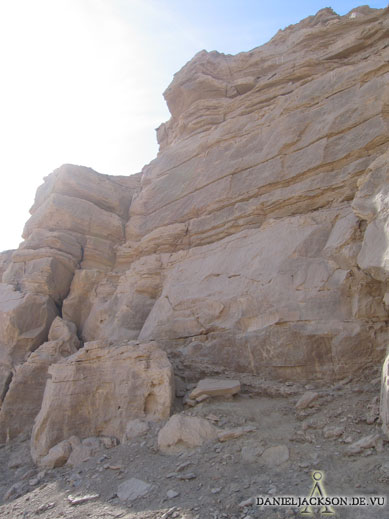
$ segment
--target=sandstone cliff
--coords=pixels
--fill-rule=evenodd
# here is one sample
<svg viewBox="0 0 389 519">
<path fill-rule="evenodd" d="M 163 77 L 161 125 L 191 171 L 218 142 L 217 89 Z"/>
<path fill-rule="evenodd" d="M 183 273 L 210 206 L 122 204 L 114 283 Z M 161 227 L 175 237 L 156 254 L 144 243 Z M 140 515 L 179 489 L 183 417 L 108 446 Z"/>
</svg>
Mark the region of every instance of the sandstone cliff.
<svg viewBox="0 0 389 519">
<path fill-rule="evenodd" d="M 385 356 L 389 299 L 387 295 L 388 265 L 389 95 L 389 12 L 363 7 L 342 18 L 328 8 L 284 30 L 264 46 L 233 56 L 203 50 L 178 72 L 164 94 L 172 117 L 157 130 L 160 153 L 140 174 L 127 177 L 101 175 L 88 168 L 66 165 L 49 175 L 38 190 L 20 249 L 0 257 L 0 368 L 0 441 L 20 431 L 18 414 L 10 416 L 8 400 L 23 399 L 20 379 L 31 374 L 32 352 L 47 341 L 49 328 L 57 315 L 76 326 L 81 345 L 94 340 L 116 347 L 116 343 L 132 345 L 155 341 L 165 350 L 177 373 L 195 378 L 201 374 L 229 372 L 288 380 L 334 380 L 380 364 Z M 50 370 L 51 374 L 65 373 L 67 383 L 62 393 L 68 404 L 77 380 L 75 362 L 88 354 L 79 352 L 63 359 Z M 54 382 L 45 390 L 44 407 L 51 410 L 50 396 Z M 40 408 L 42 393 L 39 389 L 35 407 Z M 24 430 L 32 430 L 32 421 L 23 424 Z M 54 443 L 45 440 L 45 454 Z M 164 389 L 170 394 L 170 380 Z M 62 439 L 56 429 L 55 441 Z"/>
</svg>

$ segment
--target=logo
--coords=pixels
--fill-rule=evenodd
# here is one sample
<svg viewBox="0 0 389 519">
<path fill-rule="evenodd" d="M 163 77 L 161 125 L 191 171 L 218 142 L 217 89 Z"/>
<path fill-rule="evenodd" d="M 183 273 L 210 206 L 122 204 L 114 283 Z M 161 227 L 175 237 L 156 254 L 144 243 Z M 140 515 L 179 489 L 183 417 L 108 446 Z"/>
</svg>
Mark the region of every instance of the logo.
<svg viewBox="0 0 389 519">
<path fill-rule="evenodd" d="M 332 507 L 328 504 L 321 504 L 329 502 L 328 503 L 332 500 L 327 499 L 327 495 L 324 486 L 324 476 L 323 472 L 319 471 L 312 472 L 313 485 L 310 493 L 307 500 L 309 504 L 306 505 L 300 512 L 301 516 L 302 515 L 308 516 L 313 514 L 312 504 L 317 504 L 322 507 L 320 511 L 321 515 L 334 515 L 335 513 Z M 315 498 L 318 498 L 316 503 Z"/>
<path fill-rule="evenodd" d="M 310 492 L 308 496 L 257 496 L 255 504 L 261 508 L 268 507 L 293 507 L 298 510 L 302 517 L 336 516 L 335 507 L 386 507 L 386 496 L 329 496 L 326 491 L 324 484 L 325 475 L 323 471 L 315 470 L 311 475 L 313 483 Z"/>
</svg>

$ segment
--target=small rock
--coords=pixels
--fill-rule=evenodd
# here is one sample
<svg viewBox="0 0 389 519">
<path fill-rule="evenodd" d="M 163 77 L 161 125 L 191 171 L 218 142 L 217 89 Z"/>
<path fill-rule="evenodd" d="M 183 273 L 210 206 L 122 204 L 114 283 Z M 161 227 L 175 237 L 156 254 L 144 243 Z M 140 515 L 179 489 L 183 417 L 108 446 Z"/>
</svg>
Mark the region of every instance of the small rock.
<svg viewBox="0 0 389 519">
<path fill-rule="evenodd" d="M 179 496 L 180 494 L 181 493 L 176 491 L 171 489 L 172 490 L 168 490 L 166 495 L 169 499 L 173 499 Z"/>
<path fill-rule="evenodd" d="M 178 476 L 178 479 L 185 480 L 191 480 L 196 478 L 197 477 L 196 474 L 192 473 L 188 473 L 186 474 L 182 474 Z"/>
<path fill-rule="evenodd" d="M 192 464 L 191 460 L 186 462 L 182 463 L 181 464 L 177 466 L 176 470 L 177 472 L 181 472 L 186 468 Z"/>
<path fill-rule="evenodd" d="M 239 380 L 221 379 L 217 379 L 207 378 L 199 381 L 195 389 L 190 393 L 189 398 L 196 399 L 202 395 L 208 395 L 209 397 L 216 396 L 228 396 L 233 395 L 239 392 L 241 387 Z"/>
<path fill-rule="evenodd" d="M 101 445 L 105 447 L 106 449 L 110 449 L 118 446 L 119 444 L 119 440 L 115 437 L 101 436 L 103 437 L 95 438 L 93 439 L 98 441 L 99 446 Z M 83 442 L 84 444 L 84 439 Z"/>
<path fill-rule="evenodd" d="M 219 487 L 211 489 L 211 493 L 213 494 L 217 494 L 221 492 L 219 491 L 223 490 Z"/>
<path fill-rule="evenodd" d="M 334 439 L 339 437 L 343 435 L 345 431 L 345 428 L 341 426 L 328 426 L 323 429 L 323 434 L 324 438 L 329 439 Z"/>
<path fill-rule="evenodd" d="M 150 491 L 151 487 L 149 483 L 143 481 L 136 478 L 131 478 L 125 481 L 118 486 L 117 494 L 121 502 L 129 501 L 133 501 L 145 495 Z"/>
<path fill-rule="evenodd" d="M 161 519 L 166 519 L 171 516 L 172 516 L 172 514 L 176 511 L 176 507 L 173 507 L 171 508 L 164 513 L 160 518 Z"/>
<path fill-rule="evenodd" d="M 204 394 L 200 395 L 200 396 L 196 398 L 196 402 L 199 403 L 200 403 L 208 399 L 209 399 L 209 395 L 205 394 Z"/>
<path fill-rule="evenodd" d="M 224 442 L 229 440 L 238 438 L 243 435 L 250 432 L 255 432 L 256 428 L 252 426 L 242 426 L 244 427 L 239 427 L 232 429 L 222 431 L 218 433 L 218 438 L 219 442 Z"/>
<path fill-rule="evenodd" d="M 69 503 L 73 506 L 82 504 L 100 498 L 99 494 L 87 494 L 89 495 L 79 496 L 75 496 L 69 495 L 68 498 Z"/>
<path fill-rule="evenodd" d="M 172 472 L 174 473 L 170 473 L 165 476 L 168 479 L 172 478 L 177 476 L 179 474 L 176 472 Z"/>
<path fill-rule="evenodd" d="M 148 422 L 138 419 L 134 419 L 127 422 L 126 429 L 123 441 L 130 441 L 136 438 L 143 436 L 148 432 L 150 427 Z"/>
<path fill-rule="evenodd" d="M 311 391 L 306 391 L 301 397 L 296 404 L 296 409 L 300 410 L 305 409 L 308 407 L 318 398 L 319 394 L 315 392 Z"/>
<path fill-rule="evenodd" d="M 239 507 L 241 508 L 248 507 L 254 505 L 254 498 L 251 498 L 244 500 L 239 503 Z"/>
<path fill-rule="evenodd" d="M 376 446 L 380 447 L 379 442 L 381 439 L 379 434 L 372 434 L 367 436 L 366 436 L 355 442 L 347 447 L 346 452 L 348 456 L 356 455 L 362 453 L 363 450 L 372 448 Z"/>
<path fill-rule="evenodd" d="M 271 447 L 265 450 L 261 457 L 265 464 L 269 466 L 277 466 L 282 464 L 286 462 L 289 458 L 289 450 L 287 446 L 283 445 L 279 445 L 277 446 Z"/>
<path fill-rule="evenodd" d="M 196 404 L 196 400 L 189 398 L 189 397 L 187 394 L 183 399 L 183 404 L 186 405 L 190 407 L 194 407 Z"/>
</svg>

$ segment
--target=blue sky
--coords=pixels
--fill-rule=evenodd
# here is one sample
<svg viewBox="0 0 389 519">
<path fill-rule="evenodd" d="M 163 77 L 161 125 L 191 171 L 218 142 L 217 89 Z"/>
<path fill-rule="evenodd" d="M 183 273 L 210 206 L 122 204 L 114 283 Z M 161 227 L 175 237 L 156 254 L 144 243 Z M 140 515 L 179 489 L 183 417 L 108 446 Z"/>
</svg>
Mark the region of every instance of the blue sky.
<svg viewBox="0 0 389 519">
<path fill-rule="evenodd" d="M 162 94 L 176 72 L 197 52 L 202 49 L 233 53 L 249 50 L 266 42 L 279 30 L 329 6 L 328 1 L 187 0 L 0 0 L 0 64 L 2 75 L 0 94 L 1 189 L 0 194 L 0 250 L 17 247 L 36 189 L 44 177 L 61 164 L 67 162 L 89 166 L 103 173 L 116 174 L 131 174 L 137 172 L 157 155 L 157 146 L 154 129 L 169 116 Z M 358 5 L 355 1 L 332 1 L 330 5 L 339 14 L 345 14 Z M 382 8 L 387 5 L 387 0 L 370 2 L 371 7 Z"/>
</svg>

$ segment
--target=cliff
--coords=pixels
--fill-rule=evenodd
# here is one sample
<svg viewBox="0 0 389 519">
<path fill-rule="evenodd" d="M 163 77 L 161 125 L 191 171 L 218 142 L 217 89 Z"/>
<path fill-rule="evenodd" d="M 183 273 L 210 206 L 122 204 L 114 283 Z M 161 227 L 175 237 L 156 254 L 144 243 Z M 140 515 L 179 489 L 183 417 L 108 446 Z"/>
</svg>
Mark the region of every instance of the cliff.
<svg viewBox="0 0 389 519">
<path fill-rule="evenodd" d="M 128 177 L 102 175 L 82 166 L 64 165 L 49 175 L 38 190 L 20 249 L 0 256 L 0 402 L 0 442 L 32 428 L 34 415 L 40 411 L 48 370 L 58 378 L 62 372 L 68 386 L 55 394 L 56 405 L 61 406 L 60 394 L 72 395 L 82 361 L 104 344 L 103 362 L 125 343 L 134 347 L 154 340 L 170 359 L 176 375 L 195 381 L 202 375 L 228 373 L 255 385 L 256 379 L 328 383 L 382 364 L 387 346 L 388 298 L 389 63 L 389 11 L 363 7 L 342 18 L 328 8 L 276 34 L 268 44 L 235 56 L 201 51 L 177 73 L 164 95 L 172 117 L 158 129 L 159 155 L 138 174 Z M 49 329 L 57 316 L 74 328 L 81 342 L 81 351 L 57 353 L 47 363 L 33 398 L 25 402 L 35 412 L 23 421 L 23 384 L 31 375 L 29 365 L 43 346 L 47 349 Z M 162 415 L 154 407 L 150 415 L 160 417 L 166 415 L 166 396 Z M 110 367 L 103 378 L 114 379 L 116 368 Z M 34 430 L 45 428 L 41 411 Z M 62 435 L 56 433 L 55 442 L 47 442 L 42 457 Z M 67 436 L 73 432 L 71 420 L 63 426 Z M 90 402 L 89 414 L 105 400 Z M 45 409 L 51 405 L 46 387 Z M 95 433 L 104 429 L 97 423 Z M 170 378 L 165 389 L 169 395 Z"/>
</svg>

